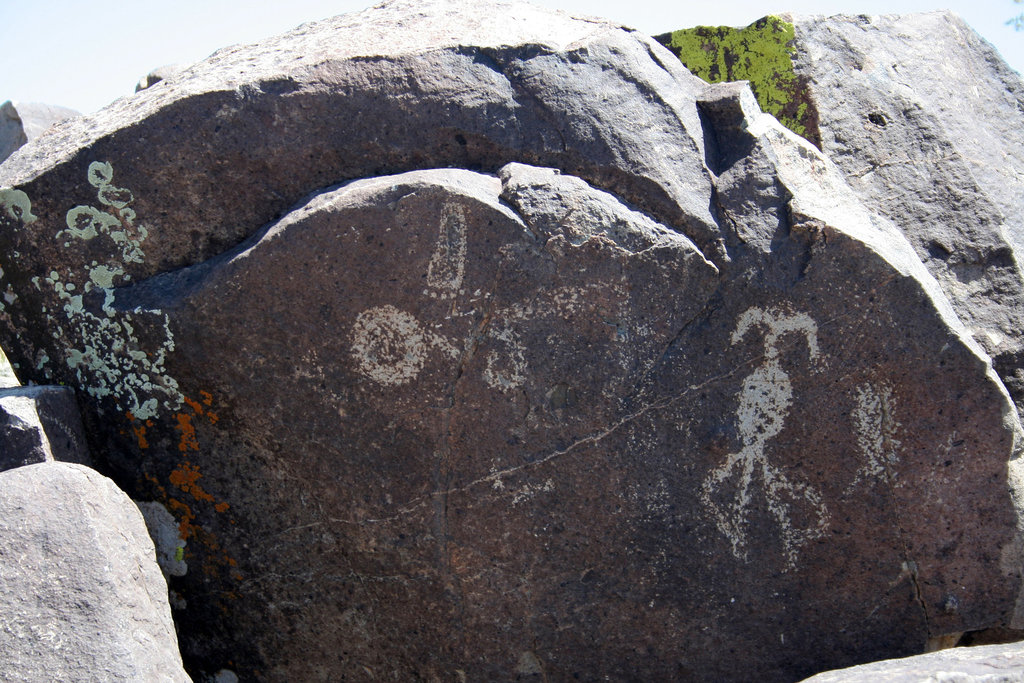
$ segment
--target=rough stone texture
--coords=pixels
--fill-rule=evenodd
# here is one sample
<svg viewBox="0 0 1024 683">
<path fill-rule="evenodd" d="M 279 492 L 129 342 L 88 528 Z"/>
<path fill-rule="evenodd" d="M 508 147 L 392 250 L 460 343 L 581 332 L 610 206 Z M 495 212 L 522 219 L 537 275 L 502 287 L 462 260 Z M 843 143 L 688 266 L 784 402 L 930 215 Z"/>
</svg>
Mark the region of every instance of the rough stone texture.
<svg viewBox="0 0 1024 683">
<path fill-rule="evenodd" d="M 159 501 L 177 520 L 187 574 L 173 577 L 185 658 L 196 673 L 231 669 L 241 680 L 450 679 L 793 680 L 827 668 L 922 651 L 928 639 L 1011 621 L 1020 589 L 1016 412 L 1002 384 L 907 241 L 888 220 L 865 209 L 830 160 L 763 114 L 746 86 L 703 84 L 654 41 L 597 20 L 577 20 L 525 6 L 454 2 L 393 4 L 307 26 L 258 46 L 225 49 L 167 82 L 65 126 L 0 166 L 0 290 L 10 289 L 0 315 L 0 341 L 28 379 L 66 382 L 78 388 L 95 454 L 136 499 Z"/>
<path fill-rule="evenodd" d="M 30 386 L 0 389 L 0 471 L 29 464 L 55 460 L 92 465 L 74 390 L 68 387 L 46 386 Z"/>
<path fill-rule="evenodd" d="M 889 683 L 919 683 L 925 681 L 940 681 L 948 683 L 1019 683 L 1024 681 L 1024 644 L 1019 643 L 955 648 L 908 658 L 878 662 L 820 674 L 807 679 L 805 683 L 874 683 L 878 681 Z"/>
<path fill-rule="evenodd" d="M 71 117 L 80 116 L 79 112 L 68 108 L 40 103 L 7 101 L 0 105 L 0 164 L 20 147 L 39 136 L 53 124 Z"/>
<path fill-rule="evenodd" d="M 110 480 L 81 465 L 50 462 L 0 472 L 0 659 L 6 681 L 190 681 L 183 669 L 167 599 L 166 584 L 155 562 L 153 546 L 137 508 Z"/>
<path fill-rule="evenodd" d="M 822 149 L 842 170 L 852 188 L 871 209 L 890 217 L 907 237 L 980 344 L 993 356 L 996 368 L 1020 407 L 1024 398 L 1024 286 L 1020 261 L 1024 252 L 1024 157 L 1024 84 L 987 42 L 949 11 L 905 16 L 795 17 L 795 71 L 808 85 L 820 118 Z"/>
<path fill-rule="evenodd" d="M 175 64 L 171 64 L 158 67 L 150 72 L 139 80 L 135 87 L 136 92 L 146 89 L 164 80 L 169 79 L 185 69 L 185 65 Z"/>
</svg>

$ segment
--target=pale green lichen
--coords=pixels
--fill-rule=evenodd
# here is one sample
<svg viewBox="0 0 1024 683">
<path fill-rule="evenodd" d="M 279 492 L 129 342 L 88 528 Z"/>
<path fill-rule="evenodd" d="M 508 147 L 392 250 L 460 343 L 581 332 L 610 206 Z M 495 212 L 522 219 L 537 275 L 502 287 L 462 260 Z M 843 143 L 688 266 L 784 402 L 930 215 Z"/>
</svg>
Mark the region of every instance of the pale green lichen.
<svg viewBox="0 0 1024 683">
<path fill-rule="evenodd" d="M 65 363 L 75 374 L 82 389 L 97 399 L 110 398 L 141 421 L 156 416 L 161 405 L 173 411 L 181 407 L 182 399 L 177 382 L 165 372 L 164 363 L 174 344 L 167 316 L 159 311 L 120 312 L 114 309 L 114 288 L 131 280 L 122 265 L 130 262 L 143 263 L 142 243 L 149 233 L 145 226 L 136 224 L 136 212 L 128 205 L 135 199 L 130 191 L 113 185 L 113 168 L 109 162 L 92 162 L 87 173 L 88 182 L 97 189 L 98 207 L 80 205 L 68 210 L 65 219 L 67 228 L 56 233 L 58 238 L 88 240 L 107 236 L 121 254 L 104 265 L 93 261 L 79 274 L 69 273 L 63 277 L 56 269 L 43 278 L 35 277 L 31 281 L 41 291 L 45 282 L 60 300 L 67 322 Z M 92 292 L 102 293 L 101 311 L 89 310 L 84 297 Z M 136 327 L 148 329 L 147 340 L 163 338 L 153 349 L 148 343 L 145 348 L 136 333 Z M 48 321 L 57 329 L 56 320 L 47 312 Z M 55 331 L 54 335 L 58 340 L 62 335 Z M 154 325 L 154 318 L 163 320 Z"/>
<path fill-rule="evenodd" d="M 744 28 L 702 26 L 661 35 L 656 38 L 674 52 L 691 72 L 710 83 L 743 80 L 748 80 L 762 110 L 775 116 L 785 127 L 819 145 L 815 111 L 810 107 L 805 85 L 795 72 L 793 62 L 795 31 L 794 25 L 775 16 L 768 16 Z"/>
<path fill-rule="evenodd" d="M 128 206 L 135 198 L 129 190 L 112 185 L 113 168 L 108 162 L 94 162 L 89 166 L 87 177 L 90 184 L 97 188 L 97 199 L 104 208 L 81 205 L 70 209 L 66 216 L 67 229 L 57 233 L 57 238 L 70 237 L 85 240 L 93 239 L 102 233 L 108 235 L 121 250 L 125 263 L 142 263 L 144 255 L 141 245 L 149 233 L 145 226 L 135 224 L 136 212 Z"/>
<path fill-rule="evenodd" d="M 20 222 L 21 224 L 26 225 L 36 221 L 37 217 L 31 213 L 31 204 L 28 196 L 23 191 L 9 188 L 0 188 L 0 207 L 9 219 Z"/>
</svg>

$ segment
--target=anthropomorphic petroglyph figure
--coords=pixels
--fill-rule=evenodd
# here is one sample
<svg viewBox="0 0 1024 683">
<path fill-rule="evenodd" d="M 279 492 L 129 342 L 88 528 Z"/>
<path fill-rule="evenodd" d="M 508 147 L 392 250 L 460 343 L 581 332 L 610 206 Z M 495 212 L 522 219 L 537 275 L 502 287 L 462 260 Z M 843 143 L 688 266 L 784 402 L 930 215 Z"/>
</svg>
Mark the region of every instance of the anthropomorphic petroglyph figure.
<svg viewBox="0 0 1024 683">
<path fill-rule="evenodd" d="M 733 345 L 744 338 L 751 329 L 764 328 L 765 353 L 762 364 L 744 380 L 736 414 L 738 429 L 743 446 L 739 452 L 728 455 L 725 462 L 705 479 L 701 493 L 702 500 L 712 509 L 718 528 L 731 542 L 734 555 L 739 559 L 747 559 L 747 527 L 755 475 L 759 475 L 769 511 L 779 524 L 787 565 L 794 566 L 799 545 L 822 535 L 828 513 L 816 491 L 804 484 L 791 481 L 768 461 L 767 444 L 781 432 L 793 398 L 792 384 L 780 361 L 780 347 L 785 336 L 795 334 L 806 339 L 811 363 L 819 362 L 816 323 L 806 314 L 790 313 L 778 308 L 767 309 L 751 308 L 741 316 L 731 339 Z M 802 505 L 814 523 L 804 528 L 796 528 L 790 518 L 791 509 Z M 734 499 L 721 504 L 723 487 L 738 477 Z"/>
</svg>

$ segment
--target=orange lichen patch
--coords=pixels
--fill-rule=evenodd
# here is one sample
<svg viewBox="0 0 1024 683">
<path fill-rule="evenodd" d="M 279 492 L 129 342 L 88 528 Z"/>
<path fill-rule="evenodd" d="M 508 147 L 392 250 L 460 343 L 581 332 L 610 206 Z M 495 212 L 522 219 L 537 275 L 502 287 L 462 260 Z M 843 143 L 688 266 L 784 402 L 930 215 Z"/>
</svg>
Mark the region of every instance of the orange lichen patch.
<svg viewBox="0 0 1024 683">
<path fill-rule="evenodd" d="M 220 502 L 214 506 L 215 510 L 219 513 L 223 513 L 227 511 L 230 507 L 229 503 L 224 502 Z"/>
<path fill-rule="evenodd" d="M 135 435 L 140 449 L 148 449 L 149 445 L 145 435 L 146 435 L 147 424 L 141 424 L 137 425 L 133 425 L 132 430 Z"/>
<path fill-rule="evenodd" d="M 186 461 L 176 469 L 169 476 L 170 482 L 180 489 L 192 495 L 195 499 L 207 502 L 214 502 L 214 497 L 205 491 L 197 482 L 202 476 L 199 471 L 199 468 Z"/>
<path fill-rule="evenodd" d="M 143 475 L 144 479 L 153 484 L 163 497 L 166 498 L 167 496 L 166 490 L 160 483 L 158 479 L 154 476 L 148 473 L 144 472 Z"/>
<path fill-rule="evenodd" d="M 199 415 L 203 415 L 204 411 L 202 405 L 198 402 L 194 400 L 187 397 L 183 397 L 184 402 L 192 409 L 195 414 Z"/>
<path fill-rule="evenodd" d="M 199 391 L 200 395 L 202 399 L 201 403 L 193 399 L 187 397 L 183 397 L 184 402 L 188 405 L 196 416 L 206 416 L 211 425 L 216 423 L 219 419 L 218 414 L 203 408 L 204 405 L 208 407 L 212 406 L 213 398 L 212 393 L 205 391 Z"/>
<path fill-rule="evenodd" d="M 181 452 L 196 451 L 200 450 L 194 427 L 191 422 L 191 416 L 181 413 L 177 413 L 176 417 L 178 424 L 176 428 L 181 434 L 178 447 Z"/>
<path fill-rule="evenodd" d="M 130 423 L 130 427 L 136 438 L 140 449 L 148 449 L 149 445 L 146 435 L 146 430 L 154 424 L 152 420 L 147 420 L 144 422 L 139 421 L 129 410 L 126 414 L 126 416 Z"/>
<path fill-rule="evenodd" d="M 200 528 L 192 523 L 195 519 L 195 515 L 189 506 L 174 498 L 168 500 L 168 508 L 180 517 L 179 528 L 179 536 L 183 539 L 187 539 L 197 534 Z"/>
</svg>

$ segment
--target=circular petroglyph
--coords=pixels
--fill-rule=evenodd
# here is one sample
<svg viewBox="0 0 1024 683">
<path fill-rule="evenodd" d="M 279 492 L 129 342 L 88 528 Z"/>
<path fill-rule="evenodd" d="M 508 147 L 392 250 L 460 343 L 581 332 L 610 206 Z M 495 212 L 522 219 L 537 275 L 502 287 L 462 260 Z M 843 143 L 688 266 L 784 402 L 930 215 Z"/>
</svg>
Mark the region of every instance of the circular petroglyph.
<svg viewBox="0 0 1024 683">
<path fill-rule="evenodd" d="M 428 342 L 420 324 L 413 316 L 390 305 L 367 309 L 358 315 L 353 328 L 351 352 L 359 370 L 365 376 L 383 385 L 402 385 L 412 380 L 420 373 L 425 361 Z"/>
</svg>

